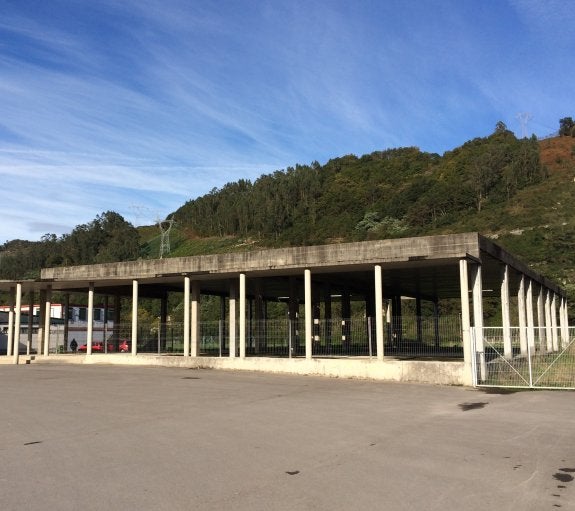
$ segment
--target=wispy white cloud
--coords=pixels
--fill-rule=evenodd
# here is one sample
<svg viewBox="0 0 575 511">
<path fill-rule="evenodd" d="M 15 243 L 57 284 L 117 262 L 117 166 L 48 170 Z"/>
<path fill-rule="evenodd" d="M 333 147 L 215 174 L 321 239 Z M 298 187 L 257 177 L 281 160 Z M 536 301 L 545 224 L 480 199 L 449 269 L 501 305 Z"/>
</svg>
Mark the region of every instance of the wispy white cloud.
<svg viewBox="0 0 575 511">
<path fill-rule="evenodd" d="M 572 83 L 573 73 L 565 64 L 569 56 L 558 44 L 552 54 L 547 49 L 574 18 L 561 1 L 544 10 L 537 1 L 412 3 L 395 0 L 383 2 L 254 2 L 162 0 L 88 1 L 61 0 L 33 10 L 24 2 L 7 6 L 0 21 L 0 181 L 0 212 L 5 220 L 0 238 L 37 237 L 50 225 L 59 233 L 110 208 L 130 217 L 132 204 L 149 204 L 164 215 L 187 200 L 238 178 L 249 178 L 294 164 L 404 145 L 419 145 L 423 150 L 442 151 L 489 132 L 500 118 L 512 126 L 517 111 L 533 111 L 533 126 L 546 132 L 572 103 L 565 83 Z M 563 45 L 573 50 L 572 38 Z"/>
</svg>

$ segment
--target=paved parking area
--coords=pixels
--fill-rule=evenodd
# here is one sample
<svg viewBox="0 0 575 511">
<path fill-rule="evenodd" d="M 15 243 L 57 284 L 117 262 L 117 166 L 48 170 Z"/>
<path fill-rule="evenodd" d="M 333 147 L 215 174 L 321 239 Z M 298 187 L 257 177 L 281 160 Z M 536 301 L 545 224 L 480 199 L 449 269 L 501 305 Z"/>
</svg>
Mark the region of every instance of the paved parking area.
<svg viewBox="0 0 575 511">
<path fill-rule="evenodd" d="M 487 393 L 473 389 L 223 371 L 107 366 L 32 365 L 28 366 L 0 366 L 0 509 L 5 510 L 351 510 L 532 510 L 575 509 L 575 393 L 554 391 Z"/>
</svg>

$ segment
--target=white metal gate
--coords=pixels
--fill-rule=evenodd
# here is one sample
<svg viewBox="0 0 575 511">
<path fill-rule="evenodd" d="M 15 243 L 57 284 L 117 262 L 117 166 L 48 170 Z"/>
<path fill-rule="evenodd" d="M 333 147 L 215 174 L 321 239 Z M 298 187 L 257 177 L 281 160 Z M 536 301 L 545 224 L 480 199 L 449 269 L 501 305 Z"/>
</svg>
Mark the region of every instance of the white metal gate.
<svg viewBox="0 0 575 511">
<path fill-rule="evenodd" d="M 499 327 L 471 328 L 472 357 L 474 380 L 474 384 L 480 386 L 525 388 L 575 389 L 575 328 L 527 328 L 513 327 L 506 329 Z"/>
</svg>

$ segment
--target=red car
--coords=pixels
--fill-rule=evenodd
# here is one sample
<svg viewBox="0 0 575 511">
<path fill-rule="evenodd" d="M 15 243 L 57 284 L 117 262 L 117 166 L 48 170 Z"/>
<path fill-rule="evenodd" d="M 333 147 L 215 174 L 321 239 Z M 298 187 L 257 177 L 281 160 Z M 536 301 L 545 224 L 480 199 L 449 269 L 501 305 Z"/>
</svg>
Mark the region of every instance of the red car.
<svg viewBox="0 0 575 511">
<path fill-rule="evenodd" d="M 100 341 L 94 341 L 92 344 L 92 353 L 104 353 L 104 343 Z M 127 340 L 121 340 L 119 346 L 119 352 L 124 353 L 129 352 L 130 348 L 129 344 Z M 107 348 L 107 352 L 115 352 L 115 347 L 114 343 L 108 342 Z M 82 344 L 78 349 L 79 352 L 87 352 L 87 344 Z"/>
<path fill-rule="evenodd" d="M 99 341 L 94 341 L 96 342 L 92 342 L 92 352 L 104 352 L 104 343 Z M 78 349 L 79 352 L 87 352 L 87 344 L 82 344 Z M 108 352 L 112 352 L 115 351 L 114 345 L 112 343 L 108 343 L 107 350 Z"/>
</svg>

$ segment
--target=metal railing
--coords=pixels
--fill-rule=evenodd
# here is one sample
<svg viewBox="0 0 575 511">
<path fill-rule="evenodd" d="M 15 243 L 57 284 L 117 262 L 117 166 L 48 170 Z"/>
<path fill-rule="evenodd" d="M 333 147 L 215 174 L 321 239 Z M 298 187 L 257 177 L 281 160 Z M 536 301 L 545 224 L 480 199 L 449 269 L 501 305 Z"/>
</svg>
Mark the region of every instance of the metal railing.
<svg viewBox="0 0 575 511">
<path fill-rule="evenodd" d="M 384 324 L 384 356 L 402 357 L 463 358 L 461 323 L 459 316 L 431 317 L 412 317 L 393 318 Z M 312 357 L 377 357 L 375 319 L 356 317 L 347 319 L 314 319 L 312 323 Z M 246 339 L 245 352 L 248 357 L 266 356 L 271 357 L 305 357 L 305 319 L 291 320 L 287 319 L 253 320 L 246 322 Z M 184 327 L 182 322 L 161 323 L 157 321 L 139 322 L 137 326 L 137 353 L 184 354 Z M 201 321 L 198 326 L 198 356 L 229 356 L 229 321 Z M 112 353 L 124 351 L 131 352 L 132 323 L 119 323 L 112 327 L 93 333 L 92 353 Z M 50 353 L 86 352 L 87 329 L 76 329 L 68 333 L 68 340 L 64 341 L 63 326 L 51 330 Z M 239 355 L 239 331 L 236 330 L 236 355 Z"/>
<path fill-rule="evenodd" d="M 514 387 L 525 388 L 575 388 L 575 328 L 541 328 L 515 327 L 508 329 L 491 327 L 481 329 L 471 328 L 475 385 L 482 386 Z"/>
<path fill-rule="evenodd" d="M 452 315 L 450 316 L 428 317 L 419 317 L 415 316 L 407 317 L 392 317 L 387 326 L 387 336 L 384 354 L 402 357 L 459 358 L 463 358 L 462 328 L 460 316 Z"/>
</svg>

